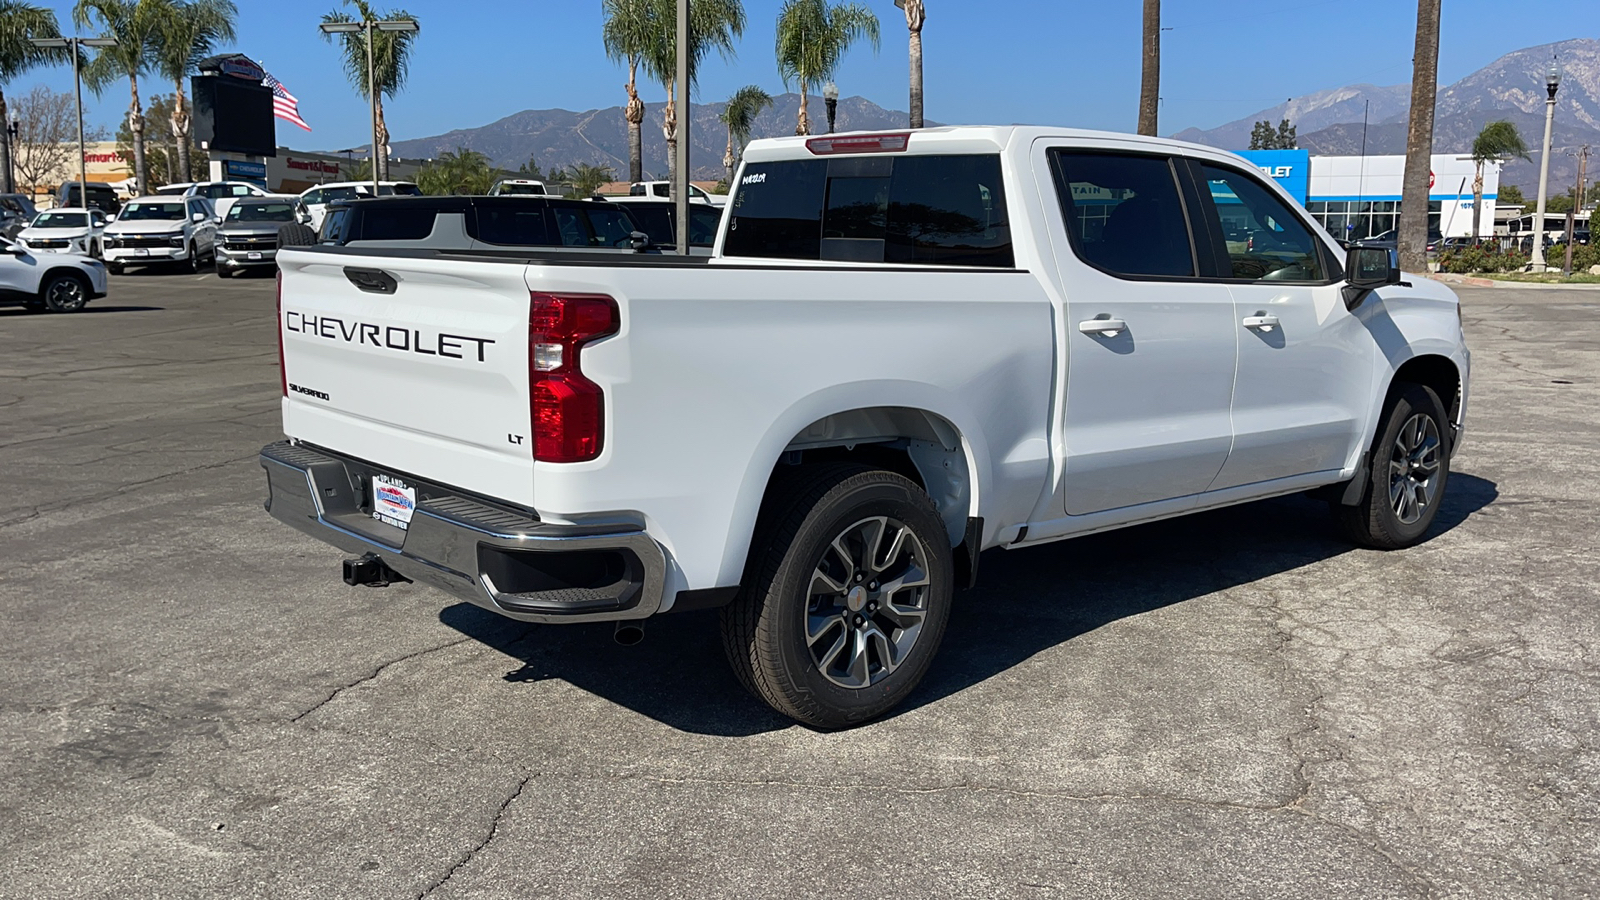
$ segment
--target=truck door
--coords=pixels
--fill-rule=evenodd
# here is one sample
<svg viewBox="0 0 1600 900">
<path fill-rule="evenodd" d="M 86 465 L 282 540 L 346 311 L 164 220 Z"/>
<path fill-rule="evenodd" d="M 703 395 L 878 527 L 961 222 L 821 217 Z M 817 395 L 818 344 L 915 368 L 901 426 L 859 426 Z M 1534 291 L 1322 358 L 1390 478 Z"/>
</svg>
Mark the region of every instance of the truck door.
<svg viewBox="0 0 1600 900">
<path fill-rule="evenodd" d="M 1187 166 L 1198 184 L 1200 222 L 1196 226 L 1216 257 L 1216 264 L 1234 297 L 1234 327 L 1239 339 L 1239 361 L 1232 404 L 1233 448 L 1212 489 L 1228 488 L 1342 468 L 1362 436 L 1361 426 L 1374 385 L 1376 346 L 1369 333 L 1343 305 L 1337 261 L 1303 215 L 1257 177 L 1241 169 L 1192 160 Z"/>
<path fill-rule="evenodd" d="M 1223 283 L 1200 277 L 1175 163 L 1167 155 L 1057 149 L 1050 156 L 1071 252 L 1058 254 L 1067 307 L 1064 423 L 1066 513 L 1078 515 L 1189 496 L 1205 492 L 1225 463 L 1231 444 L 1230 408 L 1237 351 L 1233 298 Z"/>
</svg>

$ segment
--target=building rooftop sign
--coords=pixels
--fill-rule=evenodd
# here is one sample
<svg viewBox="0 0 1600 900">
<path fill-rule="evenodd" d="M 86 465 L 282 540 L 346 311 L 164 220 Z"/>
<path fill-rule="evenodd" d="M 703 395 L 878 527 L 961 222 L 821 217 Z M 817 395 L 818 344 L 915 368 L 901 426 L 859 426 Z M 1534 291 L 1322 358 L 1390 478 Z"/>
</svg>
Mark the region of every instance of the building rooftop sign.
<svg viewBox="0 0 1600 900">
<path fill-rule="evenodd" d="M 212 75 L 229 75 L 260 84 L 264 79 L 266 74 L 261 66 L 243 54 L 222 54 L 201 60 L 198 64 L 199 71 L 203 74 Z"/>
</svg>

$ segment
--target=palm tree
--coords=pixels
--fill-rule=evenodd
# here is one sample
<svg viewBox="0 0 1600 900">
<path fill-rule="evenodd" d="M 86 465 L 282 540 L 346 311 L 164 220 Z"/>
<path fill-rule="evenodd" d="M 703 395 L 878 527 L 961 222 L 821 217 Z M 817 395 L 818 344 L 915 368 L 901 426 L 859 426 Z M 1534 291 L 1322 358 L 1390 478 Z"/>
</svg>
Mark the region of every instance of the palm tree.
<svg viewBox="0 0 1600 900">
<path fill-rule="evenodd" d="M 575 163 L 565 172 L 565 178 L 572 187 L 573 197 L 586 198 L 593 196 L 601 186 L 615 179 L 615 171 L 609 166 L 584 163 Z"/>
<path fill-rule="evenodd" d="M 1144 0 L 1143 13 L 1143 41 L 1141 86 L 1137 130 L 1138 135 L 1156 136 L 1159 102 L 1160 58 L 1160 0 Z"/>
<path fill-rule="evenodd" d="M 741 35 L 747 20 L 740 0 L 689 0 L 689 89 L 685 94 L 691 96 L 701 62 L 714 48 L 726 59 L 732 59 L 736 52 L 733 40 Z M 664 37 L 650 45 L 642 59 L 647 72 L 667 89 L 668 97 L 663 120 L 663 132 L 667 142 L 669 182 L 676 186 L 676 151 L 678 136 L 676 101 L 676 40 Z M 653 0 L 651 16 L 658 35 L 675 34 L 676 0 Z"/>
<path fill-rule="evenodd" d="M 212 54 L 217 44 L 235 40 L 234 21 L 238 12 L 233 0 L 174 0 L 163 9 L 156 49 L 156 66 L 162 75 L 173 82 L 175 89 L 171 119 L 171 125 L 176 147 L 176 168 L 182 175 L 178 180 L 186 180 L 190 171 L 191 121 L 185 100 L 184 83 L 198 61 Z"/>
<path fill-rule="evenodd" d="M 719 117 L 728 128 L 728 142 L 723 161 L 726 172 L 726 182 L 731 190 L 736 165 L 741 157 L 744 146 L 749 142 L 754 121 L 764 110 L 772 106 L 775 100 L 757 85 L 749 85 L 739 89 L 730 99 Z M 737 144 L 738 152 L 734 152 Z"/>
<path fill-rule="evenodd" d="M 1421 273 L 1427 271 L 1427 245 L 1429 229 L 1429 188 L 1437 83 L 1437 63 L 1441 0 L 1418 0 L 1417 26 L 1413 62 L 1413 75 L 1405 169 L 1403 179 L 1398 241 L 1399 264 L 1404 269 Z"/>
<path fill-rule="evenodd" d="M 54 11 L 16 0 L 0 0 L 0 125 L 9 120 L 3 89 L 4 85 L 30 68 L 53 60 L 63 55 L 59 52 L 33 46 L 29 38 L 44 37 L 60 37 Z M 7 192 L 14 192 L 16 187 L 12 173 L 9 142 L 0 137 L 0 173 L 3 173 Z"/>
<path fill-rule="evenodd" d="M 923 106 L 924 98 L 921 31 L 925 23 L 925 10 L 923 0 L 896 0 L 896 5 L 903 7 L 909 33 L 910 85 L 909 112 L 909 124 L 912 129 L 924 128 Z"/>
<path fill-rule="evenodd" d="M 863 3 L 825 0 L 787 0 L 778 15 L 776 49 L 778 68 L 786 86 L 794 80 L 799 84 L 800 101 L 796 134 L 810 134 L 808 111 L 808 86 L 832 79 L 845 51 L 860 38 L 867 37 L 876 52 L 879 41 L 879 20 Z"/>
<path fill-rule="evenodd" d="M 631 182 L 643 181 L 642 152 L 642 124 L 645 114 L 645 105 L 637 93 L 637 70 L 645 58 L 660 52 L 658 44 L 666 39 L 663 24 L 656 19 L 654 0 L 603 0 L 602 9 L 604 20 L 602 36 L 607 56 L 615 61 L 627 62 L 629 82 L 624 86 L 629 97 L 624 113 L 628 128 L 629 158 L 629 176 Z"/>
<path fill-rule="evenodd" d="M 377 145 L 371 150 L 380 181 L 390 177 L 386 149 L 389 137 L 383 106 L 383 97 L 393 98 L 404 86 L 409 71 L 409 57 L 418 32 L 373 30 L 372 34 L 373 82 L 376 88 Z M 368 75 L 366 31 L 331 33 L 323 32 L 323 38 L 331 43 L 337 38 L 344 55 L 344 70 L 362 98 L 374 102 L 368 92 Z M 416 21 L 416 17 L 401 9 L 380 13 L 364 0 L 344 0 L 345 5 L 355 7 L 360 18 L 354 18 L 342 11 L 333 11 L 322 16 L 323 23 L 345 23 L 399 19 Z"/>
<path fill-rule="evenodd" d="M 104 37 L 116 38 L 117 45 L 99 49 L 83 72 L 83 80 L 97 95 L 109 84 L 125 76 L 129 82 L 131 101 L 127 122 L 131 131 L 136 192 L 143 195 L 149 188 L 148 167 L 145 157 L 145 123 L 137 79 L 151 69 L 164 7 L 168 5 L 164 0 L 78 0 L 73 12 L 73 20 L 80 27 L 89 28 L 98 20 Z"/>
<path fill-rule="evenodd" d="M 1486 163 L 1503 161 L 1512 157 L 1519 157 L 1531 162 L 1528 149 L 1515 125 L 1506 119 L 1488 122 L 1473 141 L 1471 153 L 1476 169 L 1474 184 L 1474 201 L 1472 223 L 1472 236 L 1476 241 L 1480 234 L 1480 224 L 1483 199 L 1483 174 Z"/>
</svg>

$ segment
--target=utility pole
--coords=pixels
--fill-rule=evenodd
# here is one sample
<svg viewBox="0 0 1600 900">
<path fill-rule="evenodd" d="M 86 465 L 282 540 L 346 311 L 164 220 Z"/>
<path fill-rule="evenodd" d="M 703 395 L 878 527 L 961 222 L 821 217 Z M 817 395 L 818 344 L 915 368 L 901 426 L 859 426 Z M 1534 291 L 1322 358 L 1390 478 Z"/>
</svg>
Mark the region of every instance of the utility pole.
<svg viewBox="0 0 1600 900">
<path fill-rule="evenodd" d="M 1586 175 L 1586 166 L 1590 151 L 1589 145 L 1585 145 L 1575 154 L 1579 160 L 1579 165 L 1576 188 L 1574 192 L 1574 204 L 1569 210 L 1567 218 L 1565 260 L 1563 270 L 1564 275 L 1570 277 L 1572 273 L 1573 248 L 1576 212 L 1581 209 L 1585 199 Z"/>
<path fill-rule="evenodd" d="M 676 104 L 678 111 L 676 155 L 676 183 L 673 187 L 676 194 L 676 239 L 677 252 L 686 256 L 690 253 L 689 234 L 690 135 L 692 118 L 690 80 L 690 47 L 689 0 L 678 0 L 675 33 Z"/>
</svg>

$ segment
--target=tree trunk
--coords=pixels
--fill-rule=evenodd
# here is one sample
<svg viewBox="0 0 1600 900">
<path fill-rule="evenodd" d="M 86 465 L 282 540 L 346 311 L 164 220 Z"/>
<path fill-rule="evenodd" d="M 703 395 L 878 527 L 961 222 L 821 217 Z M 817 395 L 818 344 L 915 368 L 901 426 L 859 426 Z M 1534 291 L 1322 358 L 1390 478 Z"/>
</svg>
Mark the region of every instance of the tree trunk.
<svg viewBox="0 0 1600 900">
<path fill-rule="evenodd" d="M 734 155 L 734 139 L 731 125 L 728 130 L 728 141 L 723 160 L 725 171 L 725 185 L 731 193 L 734 177 L 734 169 L 737 159 Z"/>
<path fill-rule="evenodd" d="M 910 76 L 909 128 L 919 129 L 924 127 L 923 105 L 924 101 L 923 58 L 921 31 L 926 18 L 923 0 L 906 0 L 905 15 L 910 33 L 909 42 Z"/>
<path fill-rule="evenodd" d="M 1474 200 L 1472 220 L 1472 239 L 1475 244 L 1480 239 L 1480 227 L 1483 198 L 1483 188 L 1484 180 L 1483 175 L 1484 163 L 1480 161 L 1476 165 L 1476 172 L 1473 185 L 1474 189 Z"/>
<path fill-rule="evenodd" d="M 129 121 L 134 159 L 135 193 L 139 196 L 145 196 L 149 191 L 148 169 L 145 152 L 144 131 L 145 122 L 142 112 L 136 77 L 130 75 L 130 89 L 132 100 Z M 84 192 L 80 195 L 86 199 L 86 184 L 79 188 Z"/>
<path fill-rule="evenodd" d="M 189 181 L 192 170 L 191 166 L 189 132 L 190 126 L 190 119 L 185 103 L 185 97 L 181 80 L 175 82 L 175 92 L 172 119 L 172 130 L 175 141 L 176 169 L 179 176 L 172 181 Z"/>
<path fill-rule="evenodd" d="M 0 175 L 4 178 L 5 192 L 10 193 L 18 193 L 13 170 L 13 161 L 11 155 L 11 144 L 8 133 L 0 133 Z M 9 120 L 7 107 L 4 96 L 3 90 L 0 90 L 0 129 L 7 127 Z"/>
<path fill-rule="evenodd" d="M 811 134 L 809 125 L 808 108 L 807 83 L 802 79 L 799 84 L 800 90 L 799 113 L 798 111 L 796 134 L 802 136 Z"/>
<path fill-rule="evenodd" d="M 1437 63 L 1441 0 L 1418 0 L 1418 8 L 1409 125 L 1398 238 L 1399 263 L 1402 269 L 1417 273 L 1427 273 L 1428 211 L 1437 82 Z"/>
<path fill-rule="evenodd" d="M 380 94 L 377 104 L 377 146 L 373 148 L 374 169 L 380 182 L 389 180 L 389 162 L 387 158 L 387 148 L 389 137 L 385 119 L 385 115 Z"/>
<path fill-rule="evenodd" d="M 1160 0 L 1144 0 L 1143 13 L 1143 44 L 1141 89 L 1138 116 L 1137 134 L 1152 136 L 1157 134 L 1160 70 Z"/>
<path fill-rule="evenodd" d="M 629 166 L 629 178 L 631 184 L 644 181 L 642 163 L 642 125 L 645 115 L 645 105 L 638 95 L 636 85 L 637 60 L 630 58 L 629 73 L 629 80 L 626 87 L 629 99 L 625 109 L 625 117 L 628 128 Z"/>
<path fill-rule="evenodd" d="M 667 147 L 669 198 L 676 200 L 677 192 L 676 150 L 677 146 L 677 124 L 675 80 L 668 84 L 668 99 L 664 110 L 663 133 Z"/>
</svg>

